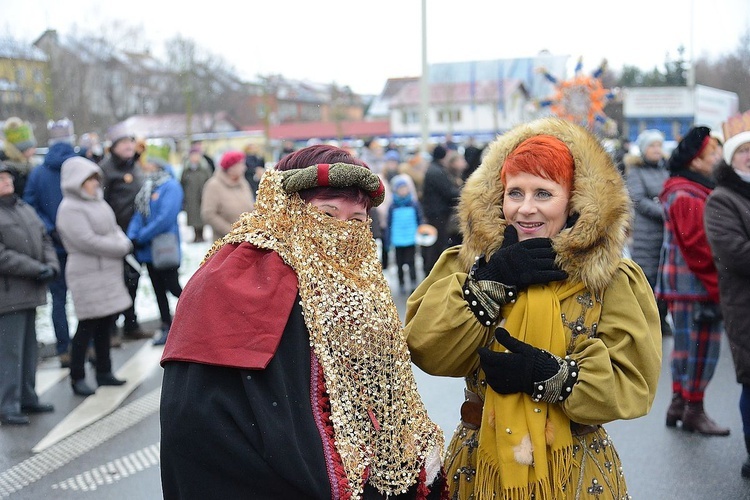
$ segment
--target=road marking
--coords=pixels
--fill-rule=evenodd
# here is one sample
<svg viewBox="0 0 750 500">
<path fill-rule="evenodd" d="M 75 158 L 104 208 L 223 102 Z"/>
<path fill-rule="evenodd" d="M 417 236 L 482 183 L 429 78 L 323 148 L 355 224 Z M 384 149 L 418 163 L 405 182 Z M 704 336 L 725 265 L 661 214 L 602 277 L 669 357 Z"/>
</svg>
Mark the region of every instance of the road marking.
<svg viewBox="0 0 750 500">
<path fill-rule="evenodd" d="M 76 491 L 95 491 L 99 487 L 110 484 L 154 466 L 160 465 L 160 442 L 111 461 L 53 485 L 53 489 Z"/>
<path fill-rule="evenodd" d="M 117 410 L 76 433 L 59 441 L 37 454 L 10 468 L 0 474 L 0 498 L 5 498 L 42 478 L 136 424 L 152 414 L 158 412 L 161 391 L 160 387 L 140 398 Z M 82 485 L 83 479 L 75 479 Z"/>
<path fill-rule="evenodd" d="M 31 451 L 37 453 L 43 450 L 89 425 L 115 410 L 127 397 L 131 393 L 157 368 L 163 351 L 163 347 L 155 347 L 148 341 L 137 353 L 128 360 L 116 374 L 117 378 L 127 379 L 127 383 L 121 386 L 106 386 L 97 388 L 96 393 L 88 397 L 52 429 Z"/>
</svg>

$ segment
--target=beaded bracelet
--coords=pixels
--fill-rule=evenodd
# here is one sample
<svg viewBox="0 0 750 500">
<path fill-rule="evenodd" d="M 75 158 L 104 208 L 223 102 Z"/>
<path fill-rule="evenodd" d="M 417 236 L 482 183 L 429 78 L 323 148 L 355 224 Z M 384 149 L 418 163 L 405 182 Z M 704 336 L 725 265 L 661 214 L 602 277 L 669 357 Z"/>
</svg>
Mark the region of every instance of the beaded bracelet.
<svg viewBox="0 0 750 500">
<path fill-rule="evenodd" d="M 561 403 L 571 394 L 573 386 L 577 380 L 578 370 L 577 362 L 568 356 L 561 358 L 545 351 L 546 354 L 555 359 L 560 368 L 555 375 L 544 381 L 534 383 L 534 389 L 531 396 L 533 401 L 537 402 L 542 401 L 549 403 Z"/>
<path fill-rule="evenodd" d="M 462 288 L 464 297 L 475 316 L 483 325 L 490 326 L 496 321 L 500 314 L 500 307 L 505 304 L 515 302 L 517 295 L 517 289 L 513 286 L 508 286 L 498 282 L 487 280 L 476 280 L 476 271 L 484 262 L 484 257 L 477 257 Z"/>
</svg>

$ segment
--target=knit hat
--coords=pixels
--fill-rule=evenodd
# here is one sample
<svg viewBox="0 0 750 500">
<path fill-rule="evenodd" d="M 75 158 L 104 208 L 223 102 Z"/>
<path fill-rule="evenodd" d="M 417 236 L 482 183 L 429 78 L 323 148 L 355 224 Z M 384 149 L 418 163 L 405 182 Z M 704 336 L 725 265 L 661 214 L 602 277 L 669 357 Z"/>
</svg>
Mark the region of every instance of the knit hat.
<svg viewBox="0 0 750 500">
<path fill-rule="evenodd" d="M 391 185 L 393 192 L 397 191 L 400 187 L 404 186 L 408 186 L 408 183 L 404 177 L 400 176 L 396 176 L 391 179 Z"/>
<path fill-rule="evenodd" d="M 432 155 L 433 160 L 438 161 L 438 160 L 442 160 L 446 156 L 447 152 L 445 148 L 441 145 L 437 144 L 433 150 Z"/>
<path fill-rule="evenodd" d="M 318 164 L 303 168 L 282 171 L 283 177 L 282 183 L 286 193 L 292 193 L 316 187 L 331 187 L 335 188 L 354 187 L 360 188 L 368 194 L 372 200 L 374 208 L 383 202 L 385 195 L 385 186 L 379 177 L 368 169 L 362 166 L 344 163 L 335 163 L 333 164 Z"/>
<path fill-rule="evenodd" d="M 125 122 L 120 122 L 109 129 L 107 133 L 107 138 L 111 143 L 110 147 L 113 148 L 120 140 L 128 138 L 134 141 L 135 137 L 129 130 Z"/>
<path fill-rule="evenodd" d="M 657 141 L 663 143 L 665 139 L 664 135 L 661 131 L 654 129 L 649 129 L 641 132 L 638 136 L 636 140 L 637 145 L 639 149 L 641 156 L 644 156 L 646 149 L 652 144 Z"/>
<path fill-rule="evenodd" d="M 732 158 L 737 149 L 742 145 L 750 142 L 750 131 L 745 131 L 731 137 L 724 143 L 723 154 L 724 159 L 727 164 L 731 165 Z"/>
<path fill-rule="evenodd" d="M 669 170 L 673 172 L 686 169 L 694 158 L 698 157 L 709 142 L 710 138 L 710 128 L 703 126 L 697 126 L 690 129 L 683 139 L 679 143 L 672 153 L 669 162 Z"/>
<path fill-rule="evenodd" d="M 171 148 L 168 143 L 157 144 L 159 143 L 146 143 L 145 156 L 147 156 L 149 160 L 154 159 L 158 159 L 167 164 L 170 158 Z"/>
<path fill-rule="evenodd" d="M 3 130 L 6 140 L 15 146 L 19 151 L 23 152 L 31 148 L 36 147 L 36 141 L 32 129 L 31 124 L 23 121 L 17 117 L 11 117 L 6 120 Z"/>
<path fill-rule="evenodd" d="M 10 167 L 6 164 L 4 162 L 0 161 L 0 173 L 1 173 L 5 172 L 12 173 Z"/>
<path fill-rule="evenodd" d="M 51 146 L 58 143 L 65 143 L 73 145 L 75 141 L 74 127 L 73 122 L 66 118 L 64 118 L 57 121 L 50 120 L 47 124 L 48 138 L 48 145 Z"/>
<path fill-rule="evenodd" d="M 148 156 L 146 160 L 148 163 L 153 165 L 157 167 L 161 170 L 167 171 L 170 167 L 167 161 L 157 156 Z"/>
<path fill-rule="evenodd" d="M 225 170 L 245 160 L 245 156 L 242 152 L 234 150 L 230 150 L 225 153 L 222 157 L 220 162 L 220 166 Z"/>
</svg>

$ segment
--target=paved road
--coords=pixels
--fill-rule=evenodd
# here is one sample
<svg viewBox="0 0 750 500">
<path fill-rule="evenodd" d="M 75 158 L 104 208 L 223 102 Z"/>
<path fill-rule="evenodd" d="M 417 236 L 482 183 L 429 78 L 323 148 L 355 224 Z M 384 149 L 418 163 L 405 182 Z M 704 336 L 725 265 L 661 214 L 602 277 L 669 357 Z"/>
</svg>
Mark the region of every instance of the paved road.
<svg viewBox="0 0 750 500">
<path fill-rule="evenodd" d="M 84 400 L 72 395 L 65 372 L 59 369 L 54 358 L 43 361 L 39 371 L 42 400 L 56 404 L 57 412 L 33 417 L 31 426 L 18 428 L 0 427 L 0 498 L 39 499 L 155 499 L 161 497 L 158 454 L 159 448 L 158 400 L 161 380 L 158 358 L 161 351 L 144 341 L 135 341 L 113 350 L 114 365 L 130 382 L 121 388 L 110 388 Z M 671 349 L 671 338 L 664 341 L 665 360 L 654 409 L 650 415 L 633 421 L 611 423 L 607 427 L 623 461 L 631 495 L 637 499 L 750 499 L 750 481 L 740 478 L 739 467 L 746 456 L 737 406 L 739 387 L 735 382 L 728 349 L 724 343 L 717 372 L 707 394 L 706 408 L 718 422 L 731 427 L 732 435 L 726 438 L 709 438 L 664 427 L 664 416 L 670 395 L 668 356 Z M 431 377 L 415 369 L 417 381 L 430 415 L 445 430 L 447 441 L 456 424 L 463 386 L 460 380 Z M 405 297 L 396 295 L 396 302 L 403 313 Z"/>
</svg>

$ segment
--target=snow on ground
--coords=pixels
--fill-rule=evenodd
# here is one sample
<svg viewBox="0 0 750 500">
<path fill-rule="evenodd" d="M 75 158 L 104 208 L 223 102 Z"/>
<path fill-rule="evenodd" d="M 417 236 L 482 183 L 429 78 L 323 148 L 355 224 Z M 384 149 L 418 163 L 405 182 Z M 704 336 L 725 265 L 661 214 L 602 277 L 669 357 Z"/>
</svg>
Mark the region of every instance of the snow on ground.
<svg viewBox="0 0 750 500">
<path fill-rule="evenodd" d="M 182 261 L 179 272 L 181 283 L 183 287 L 196 269 L 212 244 L 211 240 L 200 243 L 192 243 L 194 235 L 192 228 L 185 225 L 186 212 L 181 212 L 178 219 L 180 224 Z M 154 293 L 144 264 L 139 282 L 139 286 L 136 296 L 136 313 L 140 323 L 159 319 L 159 313 Z M 48 292 L 47 304 L 37 308 L 37 341 L 43 344 L 54 344 L 56 340 L 51 320 L 51 297 Z M 69 293 L 66 310 L 68 317 L 71 338 L 76 331 L 77 321 L 71 297 Z M 168 293 L 172 313 L 178 300 Z M 211 234 L 210 227 L 203 232 L 210 238 Z M 123 318 L 119 318 L 119 322 L 120 326 Z"/>
</svg>

